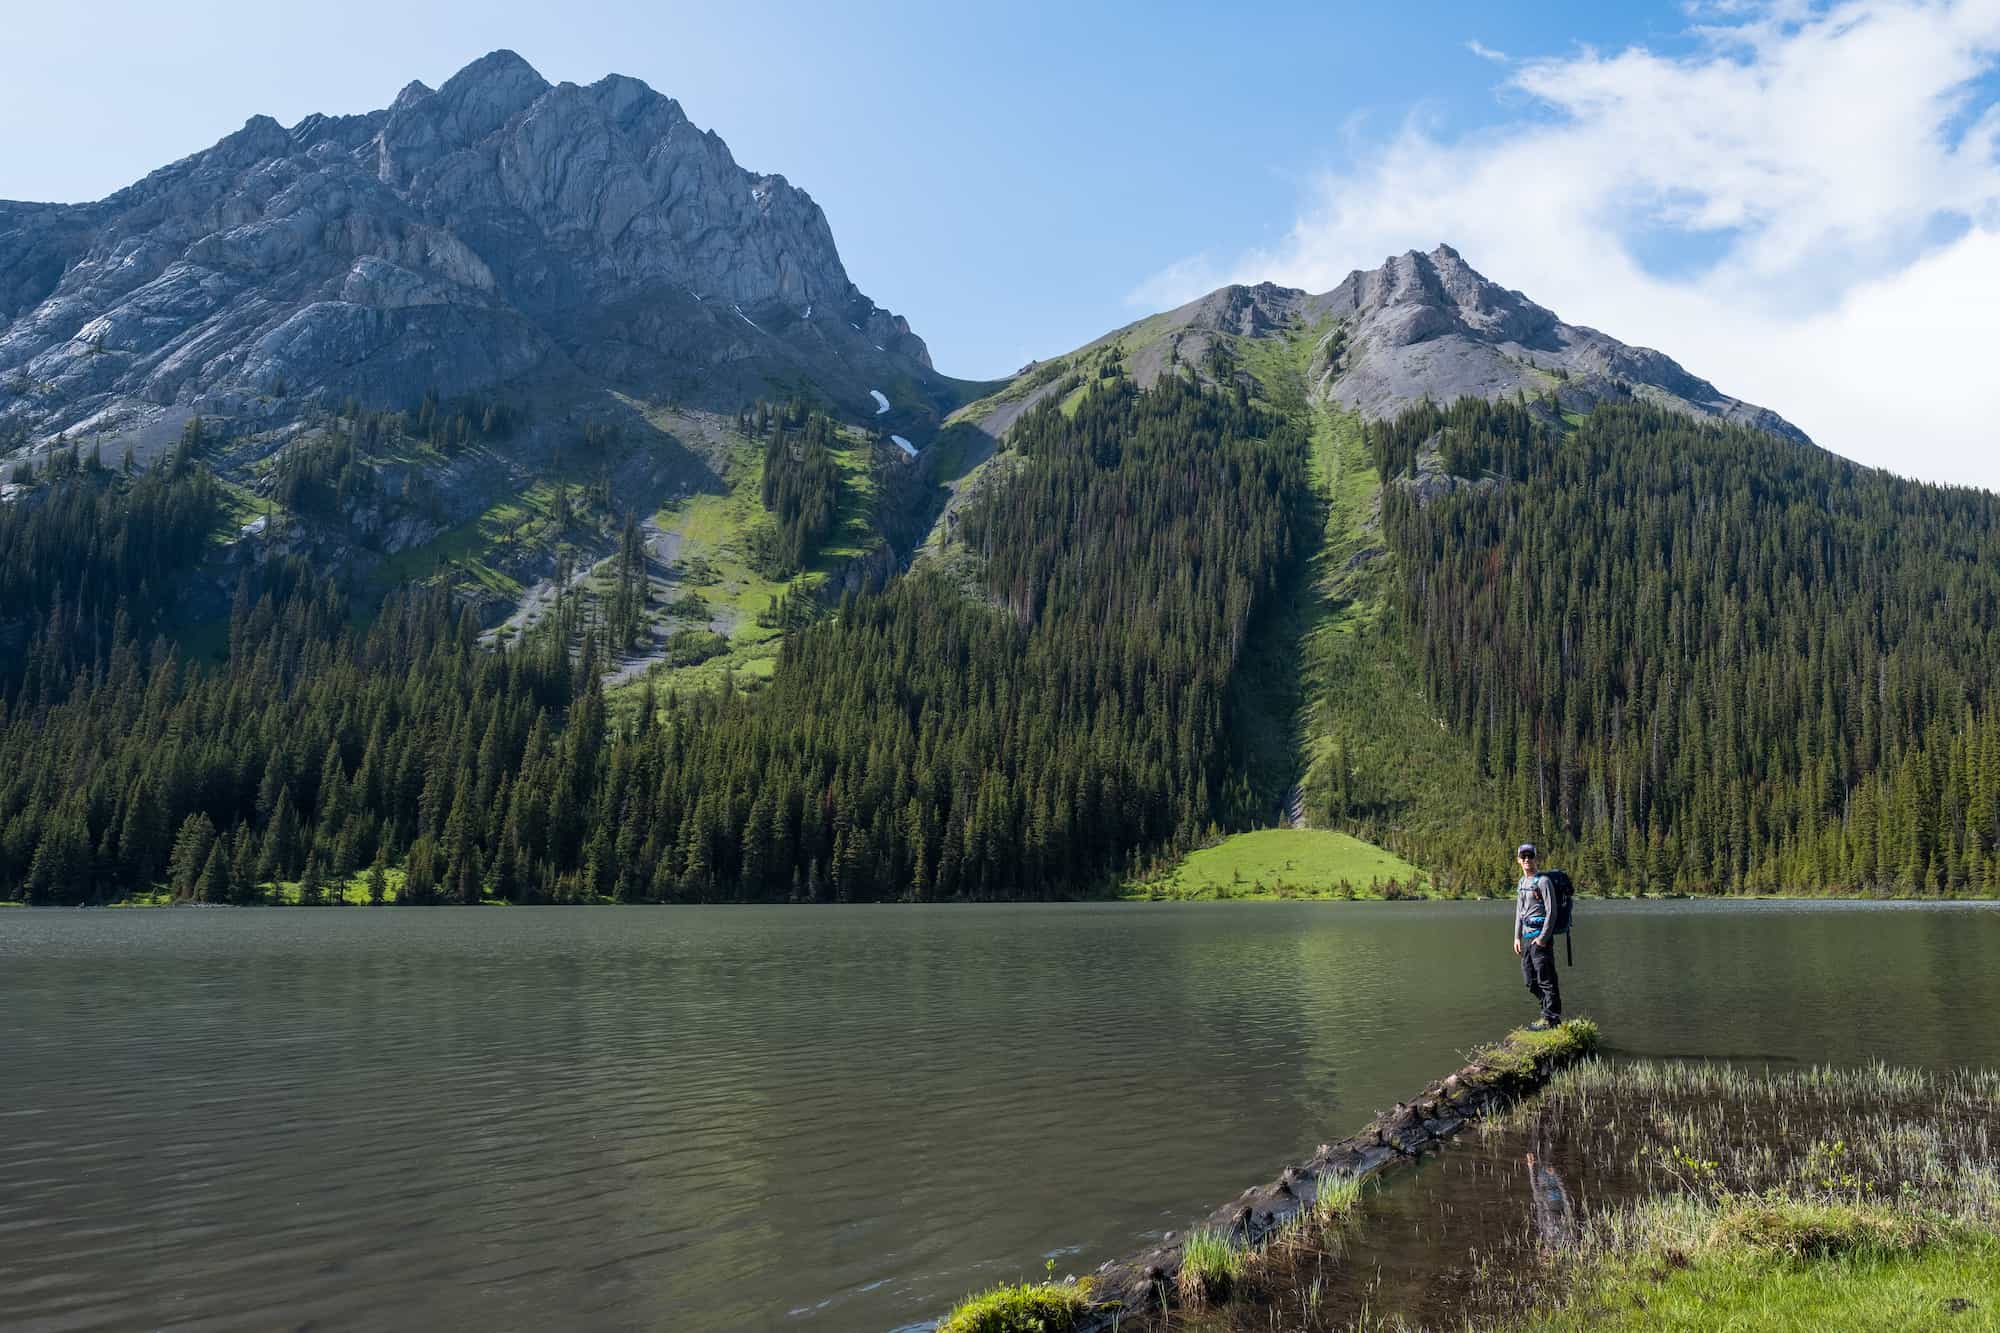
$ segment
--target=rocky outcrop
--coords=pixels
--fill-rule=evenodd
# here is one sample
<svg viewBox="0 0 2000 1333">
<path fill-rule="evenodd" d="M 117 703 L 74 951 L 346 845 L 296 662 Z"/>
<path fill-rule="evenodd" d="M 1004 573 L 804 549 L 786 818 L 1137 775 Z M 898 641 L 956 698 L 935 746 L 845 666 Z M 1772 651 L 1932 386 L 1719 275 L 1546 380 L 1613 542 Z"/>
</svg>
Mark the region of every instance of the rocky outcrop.
<svg viewBox="0 0 2000 1333">
<path fill-rule="evenodd" d="M 676 101 L 616 74 L 588 86 L 548 83 L 519 56 L 501 50 L 476 61 L 435 90 L 412 82 L 388 108 L 362 115 L 310 116 L 291 128 L 257 115 L 230 137 L 100 202 L 76 206 L 0 203 L 0 439 L 90 430 L 108 443 L 174 431 L 192 413 L 265 428 L 350 397 L 372 407 L 408 407 L 428 389 L 447 397 L 505 385 L 515 392 L 597 385 L 734 407 L 776 382 L 809 380 L 860 415 L 871 383 L 937 384 L 924 345 L 901 318 L 878 308 L 847 279 L 824 213 L 802 189 L 738 166 L 720 138 L 691 124 Z"/>
<path fill-rule="evenodd" d="M 1161 317 L 1165 331 L 1132 354 L 1134 374 L 1147 383 L 1174 360 L 1197 365 L 1213 334 L 1258 338 L 1291 328 L 1332 324 L 1315 349 L 1312 365 L 1315 388 L 1333 402 L 1372 418 L 1388 417 L 1426 398 L 1442 404 L 1466 394 L 1494 398 L 1521 390 L 1532 396 L 1552 391 L 1565 408 L 1584 409 L 1599 402 L 1638 397 L 1701 419 L 1729 422 L 1805 443 L 1808 436 L 1774 412 L 1729 396 L 1658 351 L 1627 345 L 1597 330 L 1565 323 L 1549 310 L 1477 273 L 1450 245 L 1440 245 L 1427 254 L 1414 251 L 1390 257 L 1378 269 L 1354 271 L 1332 291 L 1316 295 L 1270 283 L 1222 288 Z"/>
<path fill-rule="evenodd" d="M 1454 475 L 1446 470 L 1441 456 L 1442 433 L 1425 442 L 1417 453 L 1414 468 L 1402 476 L 1393 479 L 1393 483 L 1411 495 L 1419 508 L 1425 508 L 1440 499 L 1462 491 L 1483 492 L 1496 489 L 1503 484 L 1500 478 L 1492 476 L 1471 479 Z"/>
</svg>

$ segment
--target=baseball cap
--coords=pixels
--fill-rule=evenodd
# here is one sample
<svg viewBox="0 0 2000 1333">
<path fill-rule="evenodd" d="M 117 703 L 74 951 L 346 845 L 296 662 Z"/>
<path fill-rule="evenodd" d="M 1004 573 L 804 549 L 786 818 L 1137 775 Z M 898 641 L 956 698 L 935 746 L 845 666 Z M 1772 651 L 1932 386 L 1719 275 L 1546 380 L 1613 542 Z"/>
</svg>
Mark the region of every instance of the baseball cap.
<svg viewBox="0 0 2000 1333">
<path fill-rule="evenodd" d="M 1535 857 L 1537 854 L 1535 846 L 1531 843 L 1523 843 L 1517 849 L 1517 857 Z"/>
</svg>

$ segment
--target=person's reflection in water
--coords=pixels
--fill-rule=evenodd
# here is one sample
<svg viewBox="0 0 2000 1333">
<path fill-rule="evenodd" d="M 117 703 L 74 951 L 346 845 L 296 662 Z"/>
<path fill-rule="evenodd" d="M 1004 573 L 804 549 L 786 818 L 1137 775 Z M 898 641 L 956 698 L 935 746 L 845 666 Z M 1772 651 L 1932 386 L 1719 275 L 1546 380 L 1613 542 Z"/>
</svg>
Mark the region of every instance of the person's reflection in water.
<svg viewBox="0 0 2000 1333">
<path fill-rule="evenodd" d="M 1525 1154 L 1535 1228 L 1541 1245 L 1547 1251 L 1564 1251 L 1574 1244 L 1576 1233 L 1575 1211 L 1563 1180 L 1557 1172 L 1534 1151 Z"/>
</svg>

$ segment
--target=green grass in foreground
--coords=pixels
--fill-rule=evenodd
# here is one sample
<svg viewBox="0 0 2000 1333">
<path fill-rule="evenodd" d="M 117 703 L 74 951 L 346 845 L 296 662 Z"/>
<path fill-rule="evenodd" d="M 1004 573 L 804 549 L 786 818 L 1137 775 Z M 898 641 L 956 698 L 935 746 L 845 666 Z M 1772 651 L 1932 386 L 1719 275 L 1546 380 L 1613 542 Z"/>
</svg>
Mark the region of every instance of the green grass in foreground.
<svg viewBox="0 0 2000 1333">
<path fill-rule="evenodd" d="M 2000 1237 L 1959 1228 L 1942 1231 L 1916 1224 L 1907 1215 L 1880 1205 L 1774 1203 L 1681 1209 L 1683 1223 L 1713 1219 L 1692 1252 L 1656 1240 L 1599 1267 L 1558 1311 L 1532 1317 L 1516 1327 L 1538 1333 L 1607 1330 L 1833 1330 L 2000 1329 Z"/>
<path fill-rule="evenodd" d="M 1350 835 L 1332 830 L 1277 828 L 1232 835 L 1214 846 L 1193 852 L 1163 877 L 1127 887 L 1125 896 L 1146 899 L 1187 899 L 1383 897 L 1383 888 L 1392 883 L 1416 893 L 1423 873 L 1408 861 Z"/>
<path fill-rule="evenodd" d="M 1932 1072 L 1887 1067 L 1762 1070 L 1719 1063 L 1592 1062 L 1569 1069 L 1515 1116 L 1522 1126 L 1571 1133 L 1570 1151 L 1632 1162 L 1646 1182 L 1645 1198 L 1592 1213 L 1572 1249 L 1549 1259 L 1550 1269 L 1511 1278 L 1525 1284 L 1520 1313 L 1498 1322 L 1520 1333 L 1583 1333 L 1587 1330 L 2000 1330 L 2000 1175 L 1990 1149 L 2000 1118 L 2000 1073 L 1971 1070 Z"/>
<path fill-rule="evenodd" d="M 953 1309 L 938 1326 L 937 1333 L 1061 1333 L 1074 1327 L 1080 1316 L 1088 1309 L 1089 1281 L 1000 1285 L 966 1300 Z"/>
</svg>

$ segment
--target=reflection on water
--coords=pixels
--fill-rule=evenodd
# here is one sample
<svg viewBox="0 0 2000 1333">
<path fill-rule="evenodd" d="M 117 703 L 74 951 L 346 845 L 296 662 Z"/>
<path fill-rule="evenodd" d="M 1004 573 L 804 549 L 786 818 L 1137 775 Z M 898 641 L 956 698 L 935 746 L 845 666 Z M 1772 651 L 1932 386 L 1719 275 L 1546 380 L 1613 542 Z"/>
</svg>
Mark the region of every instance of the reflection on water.
<svg viewBox="0 0 2000 1333">
<path fill-rule="evenodd" d="M 401 1327 L 880 1328 L 932 1315 L 975 1286 L 1057 1268 L 1081 1271 L 1185 1222 L 1455 1065 L 1464 1048 L 1532 1015 L 1506 944 L 1507 905 L 1329 903 L 930 908 L 570 909 L 0 913 L 0 1297 L 9 1326 Z M 1620 1051 L 1798 1061 L 2000 1064 L 1995 910 L 1585 902 L 1566 990 Z"/>
<path fill-rule="evenodd" d="M 1545 1252 L 1556 1254 L 1568 1249 L 1576 1239 L 1577 1218 L 1567 1185 L 1548 1159 L 1545 1147 L 1540 1154 L 1532 1150 L 1524 1154 L 1532 1216 L 1538 1241 Z"/>
</svg>

